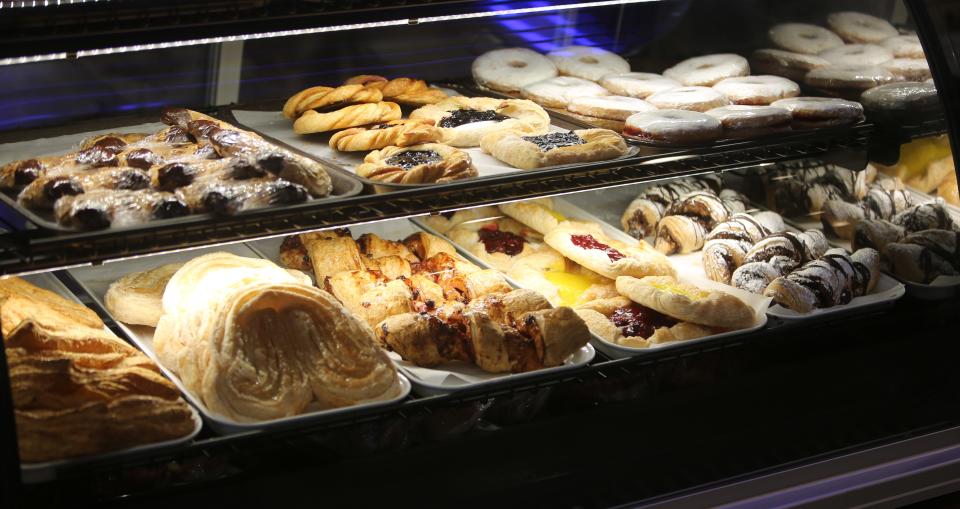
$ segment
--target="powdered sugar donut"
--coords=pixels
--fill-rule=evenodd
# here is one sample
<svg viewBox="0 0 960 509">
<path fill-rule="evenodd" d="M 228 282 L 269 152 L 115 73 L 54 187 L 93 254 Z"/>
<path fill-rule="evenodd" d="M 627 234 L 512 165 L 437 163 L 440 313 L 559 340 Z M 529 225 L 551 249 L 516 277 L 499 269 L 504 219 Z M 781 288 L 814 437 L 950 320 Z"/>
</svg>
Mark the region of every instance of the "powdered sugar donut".
<svg viewBox="0 0 960 509">
<path fill-rule="evenodd" d="M 811 97 L 796 97 L 775 101 L 771 106 L 785 109 L 791 112 L 793 119 L 792 126 L 797 129 L 816 128 L 843 125 L 856 122 L 863 118 L 863 107 L 858 102 L 835 98 Z"/>
<path fill-rule="evenodd" d="M 769 106 L 732 105 L 711 109 L 705 113 L 719 120 L 723 129 L 723 137 L 736 138 L 749 137 L 776 132 L 782 132 L 790 129 L 792 121 L 792 114 L 787 109 Z"/>
<path fill-rule="evenodd" d="M 479 85 L 503 92 L 517 92 L 524 86 L 556 76 L 558 72 L 556 67 L 549 59 L 534 51 L 524 48 L 509 48 L 490 51 L 475 59 L 472 65 L 472 72 L 474 79 Z"/>
<path fill-rule="evenodd" d="M 711 86 L 724 78 L 750 75 L 750 69 L 747 60 L 740 55 L 726 53 L 728 54 L 715 54 L 691 58 L 683 61 L 664 71 L 663 76 L 676 80 L 687 86 Z"/>
<path fill-rule="evenodd" d="M 719 120 L 704 113 L 681 110 L 661 110 L 649 112 L 637 113 L 627 118 L 624 129 L 624 134 L 636 137 L 646 141 L 686 145 L 712 142 L 720 137 L 722 130 Z"/>
<path fill-rule="evenodd" d="M 610 95 L 607 90 L 594 82 L 574 77 L 564 76 L 559 76 L 527 85 L 521 89 L 521 95 L 546 107 L 565 108 L 575 97 L 592 96 L 601 96 Z"/>
<path fill-rule="evenodd" d="M 609 74 L 602 77 L 599 84 L 614 94 L 643 99 L 655 93 L 684 86 L 677 81 L 654 73 L 630 72 Z"/>
<path fill-rule="evenodd" d="M 703 112 L 721 106 L 729 105 L 730 101 L 721 93 L 711 88 L 705 87 L 690 86 L 673 89 L 657 93 L 648 97 L 646 101 L 660 109 L 676 109 Z"/>
<path fill-rule="evenodd" d="M 794 97 L 800 95 L 800 86 L 788 79 L 776 76 L 765 75 L 729 78 L 722 80 L 712 87 L 722 93 L 734 104 L 747 105 L 767 105 L 774 101 L 785 98 Z"/>
<path fill-rule="evenodd" d="M 582 115 L 613 120 L 624 120 L 633 114 L 640 112 L 653 111 L 658 108 L 641 99 L 623 96 L 602 96 L 600 97 L 578 97 L 573 99 L 566 108 L 570 111 Z"/>
<path fill-rule="evenodd" d="M 878 44 L 890 50 L 895 58 L 926 58 L 918 36 L 914 35 L 897 35 L 883 40 Z"/>
<path fill-rule="evenodd" d="M 628 62 L 614 53 L 598 48 L 583 46 L 566 46 L 551 51 L 546 55 L 556 66 L 561 74 L 594 81 L 600 80 L 604 75 L 612 73 L 624 73 L 630 71 L 630 66 Z"/>
<path fill-rule="evenodd" d="M 754 72 L 782 76 L 794 80 L 802 80 L 806 73 L 816 68 L 832 65 L 829 61 L 818 56 L 775 49 L 760 49 L 751 54 L 750 65 Z"/>
<path fill-rule="evenodd" d="M 892 73 L 898 78 L 907 81 L 923 81 L 932 77 L 927 61 L 925 59 L 903 58 L 897 58 L 882 64 L 882 67 Z"/>
<path fill-rule="evenodd" d="M 846 41 L 852 43 L 874 43 L 898 35 L 897 30 L 887 21 L 877 17 L 857 12 L 847 11 L 830 14 L 827 18 L 827 26 Z"/>
<path fill-rule="evenodd" d="M 818 56 L 822 57 L 835 65 L 858 65 L 862 66 L 873 65 L 879 65 L 894 58 L 890 50 L 881 46 L 872 44 L 850 44 L 821 52 Z"/>
<path fill-rule="evenodd" d="M 855 98 L 863 90 L 894 81 L 897 79 L 890 71 L 878 66 L 836 65 L 832 66 L 816 69 L 807 74 L 805 81 L 809 86 L 833 90 L 843 95 L 842 89 L 851 90 Z"/>
<path fill-rule="evenodd" d="M 783 23 L 771 27 L 768 33 L 769 37 L 773 43 L 781 48 L 794 52 L 808 54 L 817 54 L 825 50 L 844 45 L 843 40 L 833 32 L 822 27 L 814 25 L 801 23 Z"/>
</svg>

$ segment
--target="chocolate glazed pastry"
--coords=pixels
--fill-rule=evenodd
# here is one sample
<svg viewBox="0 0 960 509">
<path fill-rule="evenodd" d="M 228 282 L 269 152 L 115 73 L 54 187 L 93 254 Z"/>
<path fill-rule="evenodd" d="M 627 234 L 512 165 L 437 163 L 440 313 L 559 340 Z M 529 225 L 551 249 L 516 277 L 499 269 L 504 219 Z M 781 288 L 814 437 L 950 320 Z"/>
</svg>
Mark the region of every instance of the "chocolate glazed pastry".
<svg viewBox="0 0 960 509">
<path fill-rule="evenodd" d="M 621 225 L 628 234 L 636 238 L 641 239 L 655 232 L 657 224 L 671 205 L 687 194 L 698 191 L 711 191 L 716 193 L 720 191 L 720 176 L 715 174 L 678 180 L 666 184 L 649 187 L 642 192 L 628 205 L 621 218 Z"/>
<path fill-rule="evenodd" d="M 854 298 L 867 294 L 874 288 L 879 274 L 879 254 L 876 250 L 869 248 L 862 249 L 851 255 L 844 250 L 839 248 L 829 250 L 823 257 L 809 262 L 799 269 L 770 283 L 763 293 L 780 305 L 802 313 L 806 313 L 818 308 L 825 308 L 848 303 Z"/>
<path fill-rule="evenodd" d="M 63 196 L 76 195 L 98 189 L 109 190 L 136 190 L 149 188 L 150 182 L 150 176 L 145 170 L 129 168 L 103 168 L 87 172 L 39 178 L 24 188 L 18 197 L 18 201 L 28 208 L 42 210 L 51 210 L 57 200 Z"/>
<path fill-rule="evenodd" d="M 656 227 L 657 235 L 654 248 L 665 254 L 693 252 L 703 247 L 707 233 L 719 223 L 727 220 L 730 214 L 745 211 L 747 200 L 744 196 L 727 188 L 718 195 L 707 192 L 694 192 L 673 203 Z"/>
<path fill-rule="evenodd" d="M 81 229 L 101 229 L 109 227 L 120 227 L 143 223 L 156 219 L 163 219 L 188 215 L 190 210 L 185 203 L 172 194 L 148 190 L 128 191 L 106 190 L 101 189 L 73 196 L 65 196 L 55 202 L 54 213 L 59 223 Z"/>
<path fill-rule="evenodd" d="M 929 283 L 941 275 L 951 276 L 960 275 L 960 232 L 944 230 L 927 230 L 906 235 L 902 240 L 888 244 L 885 254 L 886 262 L 890 269 L 898 278 L 918 283 Z"/>
<path fill-rule="evenodd" d="M 754 244 L 772 233 L 782 232 L 785 228 L 782 218 L 778 214 L 771 212 L 761 212 L 753 216 L 743 213 L 734 214 L 729 220 L 719 224 L 707 235 L 701 257 L 704 270 L 708 277 L 712 280 L 730 284 L 733 273 L 743 263 L 747 253 Z"/>
</svg>

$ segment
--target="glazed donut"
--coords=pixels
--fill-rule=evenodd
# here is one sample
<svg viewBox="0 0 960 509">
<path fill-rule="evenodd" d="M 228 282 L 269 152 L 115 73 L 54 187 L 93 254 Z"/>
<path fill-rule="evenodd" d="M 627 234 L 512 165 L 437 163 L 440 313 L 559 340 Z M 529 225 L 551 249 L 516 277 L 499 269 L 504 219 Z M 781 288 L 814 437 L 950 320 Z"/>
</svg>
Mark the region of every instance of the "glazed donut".
<svg viewBox="0 0 960 509">
<path fill-rule="evenodd" d="M 534 83 L 521 88 L 521 96 L 547 107 L 560 108 L 565 108 L 573 98 L 587 96 L 600 96 L 609 95 L 608 91 L 596 83 L 579 78 L 566 76 L 559 76 Z"/>
<path fill-rule="evenodd" d="M 726 78 L 712 87 L 727 97 L 733 104 L 748 105 L 767 105 L 776 100 L 798 96 L 800 92 L 799 85 L 792 81 L 782 77 L 766 75 Z"/>
<path fill-rule="evenodd" d="M 621 73 L 609 74 L 602 77 L 599 84 L 614 94 L 643 99 L 655 93 L 674 88 L 680 88 L 682 84 L 672 79 L 653 73 L 631 72 L 627 73 Z"/>
<path fill-rule="evenodd" d="M 732 105 L 712 109 L 705 113 L 720 121 L 724 138 L 742 138 L 789 130 L 792 122 L 791 112 L 783 108 L 767 106 Z"/>
<path fill-rule="evenodd" d="M 893 54 L 889 49 L 873 44 L 850 44 L 824 51 L 817 55 L 829 61 L 834 65 L 857 65 L 861 66 L 878 65 L 893 59 Z"/>
<path fill-rule="evenodd" d="M 926 58 L 918 36 L 914 35 L 899 35 L 882 40 L 879 44 L 888 49 L 893 53 L 894 58 Z"/>
<path fill-rule="evenodd" d="M 830 14 L 827 18 L 828 27 L 849 43 L 874 43 L 898 35 L 898 31 L 888 21 L 863 13 L 847 11 Z"/>
<path fill-rule="evenodd" d="M 808 72 L 816 68 L 832 65 L 829 61 L 818 56 L 775 49 L 760 49 L 751 54 L 750 65 L 754 72 L 782 76 L 794 80 L 802 80 Z"/>
<path fill-rule="evenodd" d="M 890 72 L 899 79 L 907 81 L 923 81 L 932 77 L 929 67 L 926 60 L 921 58 L 917 59 L 913 58 L 897 58 L 882 64 L 882 67 Z"/>
<path fill-rule="evenodd" d="M 571 112 L 586 116 L 614 120 L 623 120 L 636 113 L 656 110 L 657 108 L 644 100 L 625 96 L 603 96 L 601 97 L 579 97 L 572 100 L 567 108 Z"/>
<path fill-rule="evenodd" d="M 858 97 L 860 92 L 869 88 L 898 80 L 891 72 L 881 67 L 875 66 L 837 65 L 833 66 L 815 69 L 805 76 L 805 83 L 813 87 L 830 90 L 841 95 L 849 95 L 843 91 L 854 91 L 854 97 Z"/>
<path fill-rule="evenodd" d="M 647 98 L 647 102 L 660 109 L 676 109 L 703 112 L 718 107 L 730 104 L 729 100 L 721 93 L 709 87 L 689 86 L 669 90 L 653 94 Z"/>
<path fill-rule="evenodd" d="M 547 58 L 539 53 L 525 48 L 509 48 L 490 51 L 476 58 L 472 65 L 472 75 L 477 84 L 495 90 L 506 92 L 516 92 L 525 86 L 535 82 L 555 77 L 558 73 L 556 66 Z"/>
<path fill-rule="evenodd" d="M 843 40 L 833 32 L 822 27 L 814 25 L 801 23 L 783 23 L 771 27 L 768 33 L 770 40 L 777 46 L 788 51 L 806 54 L 817 54 L 825 50 L 844 45 Z"/>
<path fill-rule="evenodd" d="M 739 55 L 726 53 L 727 54 L 715 54 L 691 58 L 678 63 L 663 72 L 663 76 L 676 80 L 687 86 L 711 86 L 724 78 L 750 75 L 750 69 L 747 60 Z"/>
<path fill-rule="evenodd" d="M 796 129 L 807 129 L 842 125 L 857 122 L 863 118 L 863 108 L 858 102 L 835 98 L 811 97 L 796 97 L 775 101 L 771 106 L 785 109 L 791 112 L 793 118 L 792 127 Z"/>
<path fill-rule="evenodd" d="M 900 82 L 883 85 L 869 89 L 862 94 L 860 101 L 867 112 L 872 115 L 878 114 L 884 116 L 904 118 L 927 118 L 930 114 L 940 110 L 941 106 L 935 86 L 929 83 L 907 82 Z"/>
<path fill-rule="evenodd" d="M 605 75 L 612 73 L 624 73 L 630 71 L 630 66 L 628 62 L 614 53 L 598 48 L 586 46 L 566 46 L 551 51 L 546 55 L 556 66 L 561 75 L 571 76 L 597 82 Z"/>
<path fill-rule="evenodd" d="M 627 118 L 624 129 L 624 134 L 648 141 L 682 145 L 709 143 L 719 138 L 722 131 L 721 122 L 714 117 L 703 113 L 681 110 L 661 110 L 656 111 L 637 113 Z"/>
</svg>

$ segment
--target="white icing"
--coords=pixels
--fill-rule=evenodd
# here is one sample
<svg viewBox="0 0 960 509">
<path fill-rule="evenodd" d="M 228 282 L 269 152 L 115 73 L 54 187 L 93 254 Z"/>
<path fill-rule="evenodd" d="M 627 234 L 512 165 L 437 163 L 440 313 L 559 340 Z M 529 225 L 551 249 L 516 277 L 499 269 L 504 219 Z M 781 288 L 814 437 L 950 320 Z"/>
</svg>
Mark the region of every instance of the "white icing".
<svg viewBox="0 0 960 509">
<path fill-rule="evenodd" d="M 658 92 L 681 87 L 681 82 L 653 73 L 630 72 L 628 73 L 616 73 L 603 76 L 599 83 L 613 93 L 642 99 Z"/>
<path fill-rule="evenodd" d="M 605 74 L 616 73 L 622 73 L 630 71 L 630 66 L 628 62 L 616 54 L 603 49 L 585 46 L 566 46 L 551 51 L 546 55 L 557 67 L 561 74 L 586 79 L 592 81 L 599 81 Z"/>
<path fill-rule="evenodd" d="M 771 27 L 768 34 L 772 42 L 781 48 L 794 52 L 808 54 L 815 54 L 828 49 L 844 45 L 843 40 L 831 31 L 819 26 L 801 23 L 783 23 Z"/>
<path fill-rule="evenodd" d="M 507 48 L 488 52 L 475 59 L 472 65 L 472 73 L 475 80 L 480 84 L 496 90 L 505 91 L 517 91 L 527 85 L 556 76 L 558 72 L 555 65 L 548 59 L 537 52 L 524 48 Z"/>
<path fill-rule="evenodd" d="M 727 78 L 716 84 L 712 87 L 727 97 L 732 103 L 739 104 L 766 105 L 780 99 L 798 96 L 801 88 L 794 81 L 777 76 L 761 75 L 754 76 Z"/>
<path fill-rule="evenodd" d="M 663 72 L 664 76 L 678 81 L 689 86 L 710 86 L 725 78 L 749 75 L 750 71 L 748 61 L 740 55 L 729 54 L 715 54 L 691 58 L 678 63 Z"/>
<path fill-rule="evenodd" d="M 647 98 L 647 102 L 660 109 L 677 109 L 703 112 L 713 108 L 728 105 L 729 101 L 723 94 L 711 88 L 695 86 L 688 86 L 665 91 L 654 94 Z"/>
</svg>

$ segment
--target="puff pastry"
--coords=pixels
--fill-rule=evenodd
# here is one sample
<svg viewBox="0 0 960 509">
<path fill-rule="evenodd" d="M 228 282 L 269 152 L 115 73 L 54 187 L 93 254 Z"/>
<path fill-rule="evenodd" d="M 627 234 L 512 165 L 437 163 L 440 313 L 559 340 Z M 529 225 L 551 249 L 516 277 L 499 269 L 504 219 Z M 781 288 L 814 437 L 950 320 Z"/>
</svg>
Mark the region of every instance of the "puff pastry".
<svg viewBox="0 0 960 509">
<path fill-rule="evenodd" d="M 322 113 L 312 110 L 304 111 L 302 115 L 294 121 L 293 129 L 296 134 L 307 134 L 324 132 L 371 124 L 376 124 L 401 119 L 401 110 L 398 104 L 391 102 L 377 102 L 351 105 L 331 112 Z"/>
<path fill-rule="evenodd" d="M 504 214 L 542 234 L 545 234 L 554 229 L 563 221 L 566 219 L 563 215 L 557 212 L 553 208 L 553 201 L 549 198 L 540 198 L 538 199 L 528 200 L 517 202 L 504 203 L 497 206 Z"/>
<path fill-rule="evenodd" d="M 162 296 L 167 284 L 170 279 L 183 264 L 175 263 L 160 266 L 150 270 L 128 274 L 110 284 L 104 298 L 105 306 L 114 318 L 127 324 L 142 325 L 155 327 L 162 314 Z"/>
<path fill-rule="evenodd" d="M 679 320 L 690 322 L 707 326 L 733 330 L 746 328 L 755 325 L 757 318 L 753 308 L 734 296 L 726 293 L 702 289 L 690 284 L 681 282 L 670 276 L 656 276 L 639 278 L 628 276 L 621 276 L 616 279 L 617 290 L 632 301 Z"/>
<path fill-rule="evenodd" d="M 313 87 L 303 90 L 292 96 L 287 100 L 282 110 L 285 117 L 292 120 L 296 119 L 306 111 L 313 110 L 323 112 L 333 111 L 349 105 L 367 103 L 377 103 L 383 101 L 383 95 L 379 90 L 356 84 L 351 84 L 338 87 L 329 87 L 321 86 Z"/>
<path fill-rule="evenodd" d="M 499 160 L 519 169 L 534 169 L 550 166 L 608 160 L 624 156 L 628 151 L 627 145 L 621 136 L 615 132 L 605 129 L 582 129 L 564 133 L 550 133 L 537 136 L 511 130 L 493 132 L 484 136 L 480 142 L 481 148 Z"/>
<path fill-rule="evenodd" d="M 388 147 L 370 152 L 356 170 L 358 176 L 381 182 L 404 184 L 443 183 L 465 178 L 478 176 L 478 172 L 467 153 L 447 145 L 436 143 L 428 143 L 404 147 Z"/>
<path fill-rule="evenodd" d="M 83 305 L 65 299 L 51 291 L 40 288 L 18 277 L 0 278 L 0 302 L 4 302 L 0 316 L 0 327 L 5 338 L 23 321 L 31 320 L 49 329 L 63 332 L 78 327 L 102 329 L 105 325 L 96 313 Z"/>
<path fill-rule="evenodd" d="M 433 121 L 443 134 L 443 142 L 456 147 L 472 147 L 480 145 L 481 138 L 485 135 L 499 130 L 514 130 L 531 135 L 546 134 L 550 125 L 550 118 L 544 109 L 532 101 L 516 99 L 499 99 L 483 97 L 467 97 L 458 96 L 449 98 L 438 103 L 421 107 L 410 114 L 410 119 L 425 119 Z"/>
<path fill-rule="evenodd" d="M 545 244 L 542 235 L 508 216 L 486 221 L 475 221 L 463 224 L 449 231 L 446 236 L 495 269 L 508 272 L 514 264 L 522 260 L 527 264 L 543 270 L 563 271 L 565 267 L 564 257 Z"/>
<path fill-rule="evenodd" d="M 646 348 L 667 343 L 694 339 L 714 334 L 710 329 L 699 325 L 670 318 L 648 308 L 641 306 L 618 294 L 616 297 L 595 300 L 576 307 L 575 311 L 587 324 L 591 332 L 608 342 L 634 348 Z"/>
<path fill-rule="evenodd" d="M 584 222 L 564 221 L 544 236 L 546 243 L 568 258 L 588 269 L 610 279 L 615 279 L 619 276 L 633 276 L 640 277 L 658 275 L 675 276 L 675 271 L 666 257 L 644 241 L 639 240 L 636 245 L 630 245 L 608 237 L 598 224 Z"/>
<path fill-rule="evenodd" d="M 436 127 L 428 120 L 400 119 L 373 126 L 351 128 L 334 133 L 331 137 L 329 143 L 330 147 L 340 151 L 367 151 L 392 146 L 403 147 L 440 141 L 443 135 L 440 129 Z"/>
</svg>

